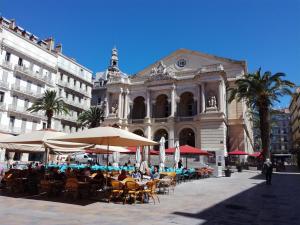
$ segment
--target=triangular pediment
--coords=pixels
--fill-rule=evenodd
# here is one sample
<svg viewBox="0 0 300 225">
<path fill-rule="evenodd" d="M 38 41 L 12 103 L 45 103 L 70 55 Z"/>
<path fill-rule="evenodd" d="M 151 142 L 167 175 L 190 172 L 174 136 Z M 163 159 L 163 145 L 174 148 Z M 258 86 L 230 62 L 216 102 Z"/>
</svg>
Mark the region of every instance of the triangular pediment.
<svg viewBox="0 0 300 225">
<path fill-rule="evenodd" d="M 159 65 L 162 61 L 165 66 L 169 74 L 177 74 L 181 72 L 197 71 L 201 69 L 209 66 L 218 65 L 222 65 L 225 71 L 226 69 L 239 71 L 240 70 L 244 70 L 246 65 L 245 61 L 240 61 L 227 58 L 220 57 L 199 52 L 200 51 L 196 51 L 185 49 L 178 49 L 167 56 L 146 67 L 146 68 L 138 72 L 135 76 L 140 78 L 145 77 L 150 77 L 153 72 Z M 241 73 L 240 71 L 236 73 Z M 230 72 L 229 75 L 230 77 Z"/>
</svg>

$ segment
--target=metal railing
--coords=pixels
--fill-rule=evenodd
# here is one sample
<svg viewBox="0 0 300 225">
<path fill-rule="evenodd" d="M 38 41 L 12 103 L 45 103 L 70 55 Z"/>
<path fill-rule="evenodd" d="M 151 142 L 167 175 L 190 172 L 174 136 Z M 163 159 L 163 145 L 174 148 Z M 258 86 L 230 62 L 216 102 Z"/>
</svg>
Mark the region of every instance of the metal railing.
<svg viewBox="0 0 300 225">
<path fill-rule="evenodd" d="M 73 90 L 77 91 L 77 92 L 85 95 L 89 97 L 92 95 L 86 90 L 87 89 L 81 88 L 78 86 L 76 86 L 70 83 L 65 81 L 61 81 L 61 83 L 60 84 L 65 87 L 70 89 Z"/>
<path fill-rule="evenodd" d="M 26 95 L 30 97 L 39 98 L 40 98 L 44 95 L 41 93 L 37 93 L 30 90 L 32 89 L 29 89 L 26 87 L 14 84 L 12 84 L 11 87 L 12 90 Z"/>
<path fill-rule="evenodd" d="M 3 67 L 10 69 L 12 69 L 12 65 L 9 61 L 3 60 L 1 64 Z"/>
<path fill-rule="evenodd" d="M 7 89 L 9 89 L 9 85 L 8 82 L 7 82 L 0 80 L 0 87 Z"/>
<path fill-rule="evenodd" d="M 45 119 L 45 116 L 43 112 L 31 112 L 27 111 L 28 107 L 20 106 L 12 104 L 11 103 L 8 107 L 8 111 L 19 113 L 29 116 L 38 118 L 43 119 Z"/>
<path fill-rule="evenodd" d="M 80 104 L 80 102 L 72 100 L 72 99 L 63 98 L 64 102 L 69 105 L 82 109 L 86 110 L 89 109 L 89 106 L 88 106 L 82 103 L 84 102 L 81 102 Z"/>
<path fill-rule="evenodd" d="M 0 102 L 0 110 L 4 110 L 5 112 L 6 108 L 6 104 L 4 102 Z"/>
<path fill-rule="evenodd" d="M 20 73 L 29 77 L 40 82 L 42 82 L 48 85 L 53 86 L 54 84 L 52 80 L 47 76 L 42 75 L 37 72 L 35 72 L 32 70 L 24 66 L 22 66 L 16 65 L 14 68 L 15 72 Z"/>
</svg>

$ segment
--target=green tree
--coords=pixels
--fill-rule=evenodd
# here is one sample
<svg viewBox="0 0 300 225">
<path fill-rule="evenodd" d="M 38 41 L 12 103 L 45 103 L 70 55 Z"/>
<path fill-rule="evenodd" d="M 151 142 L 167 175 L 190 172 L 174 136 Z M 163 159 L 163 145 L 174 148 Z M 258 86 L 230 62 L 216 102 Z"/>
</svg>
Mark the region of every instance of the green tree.
<svg viewBox="0 0 300 225">
<path fill-rule="evenodd" d="M 78 116 L 78 120 L 77 121 L 79 126 L 81 127 L 85 127 L 92 128 L 99 127 L 104 119 L 104 109 L 101 105 L 101 107 L 92 107 L 88 110 L 84 111 Z"/>
<path fill-rule="evenodd" d="M 269 158 L 270 156 L 270 110 L 275 102 L 280 102 L 279 98 L 285 95 L 292 95 L 292 92 L 290 88 L 295 87 L 294 83 L 284 79 L 286 75 L 283 73 L 279 73 L 273 74 L 269 71 L 262 74 L 260 68 L 254 73 L 250 73 L 235 81 L 235 88 L 228 88 L 229 95 L 228 102 L 230 103 L 235 99 L 239 102 L 243 100 L 252 111 L 257 111 L 259 119 L 259 127 L 262 146 L 263 152 L 265 158 Z"/>
<path fill-rule="evenodd" d="M 46 90 L 44 93 L 43 97 L 39 99 L 35 102 L 33 104 L 30 108 L 27 109 L 27 111 L 32 112 L 37 112 L 41 111 L 45 112 L 45 116 L 47 117 L 47 128 L 50 129 L 51 127 L 51 121 L 54 114 L 62 114 L 60 113 L 68 114 L 68 110 L 69 111 L 61 97 L 57 97 L 57 92 L 54 90 Z"/>
</svg>

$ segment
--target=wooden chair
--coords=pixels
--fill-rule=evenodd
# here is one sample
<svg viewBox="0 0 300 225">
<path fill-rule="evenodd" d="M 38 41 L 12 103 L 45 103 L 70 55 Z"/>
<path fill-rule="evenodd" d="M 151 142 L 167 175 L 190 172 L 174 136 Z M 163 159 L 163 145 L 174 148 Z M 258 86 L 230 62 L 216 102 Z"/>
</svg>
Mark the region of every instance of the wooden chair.
<svg viewBox="0 0 300 225">
<path fill-rule="evenodd" d="M 141 193 L 143 194 L 147 194 L 149 198 L 152 198 L 155 205 L 155 198 L 154 198 L 155 196 L 160 204 L 160 201 L 156 191 L 157 181 L 150 181 L 146 183 L 146 187 L 147 189 L 142 190 Z M 144 196 L 142 198 L 144 203 Z"/>
<path fill-rule="evenodd" d="M 75 200 L 78 196 L 78 192 L 79 194 L 78 189 L 79 185 L 78 184 L 78 180 L 75 178 L 68 178 L 65 185 L 65 191 L 64 196 L 67 197 L 69 195 L 71 195 Z"/>
<path fill-rule="evenodd" d="M 123 204 L 126 204 L 127 197 L 133 198 L 134 200 L 134 204 L 136 201 L 136 197 L 139 195 L 140 191 L 140 186 L 134 181 L 128 181 L 125 183 L 124 198 Z"/>
<path fill-rule="evenodd" d="M 42 193 L 47 193 L 45 194 L 49 195 L 51 191 L 51 186 L 49 182 L 49 180 L 41 180 L 40 183 L 39 187 L 39 191 L 40 195 Z"/>
<path fill-rule="evenodd" d="M 120 197 L 123 193 L 123 189 L 124 185 L 119 181 L 115 180 L 111 180 L 111 186 L 110 195 L 108 199 L 108 202 L 110 202 L 111 198 L 114 197 L 116 199 Z"/>
</svg>

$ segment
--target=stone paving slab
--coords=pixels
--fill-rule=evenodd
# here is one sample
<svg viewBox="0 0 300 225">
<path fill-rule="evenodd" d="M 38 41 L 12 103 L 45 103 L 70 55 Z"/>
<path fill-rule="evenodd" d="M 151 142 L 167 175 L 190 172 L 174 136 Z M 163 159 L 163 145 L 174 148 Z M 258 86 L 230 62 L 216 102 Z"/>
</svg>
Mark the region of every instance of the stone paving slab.
<svg viewBox="0 0 300 225">
<path fill-rule="evenodd" d="M 249 224 L 253 225 L 260 224 L 272 225 L 283 224 L 300 224 L 300 216 L 296 209 L 300 209 L 300 174 L 274 174 L 273 185 L 266 185 L 259 172 L 245 171 L 241 173 L 235 173 L 229 178 L 213 178 L 198 180 L 181 184 L 176 187 L 175 192 L 168 195 L 159 195 L 161 204 L 145 204 L 127 205 L 111 203 L 95 202 L 88 204 L 71 204 L 49 201 L 38 200 L 0 196 L 0 225 L 14 225 L 19 224 L 26 225 L 41 224 L 54 225 L 83 224 L 87 225 L 98 224 L 140 224 L 206 224 L 204 225 L 217 224 L 231 225 L 240 224 Z"/>
</svg>

